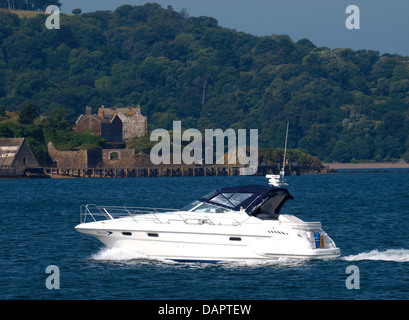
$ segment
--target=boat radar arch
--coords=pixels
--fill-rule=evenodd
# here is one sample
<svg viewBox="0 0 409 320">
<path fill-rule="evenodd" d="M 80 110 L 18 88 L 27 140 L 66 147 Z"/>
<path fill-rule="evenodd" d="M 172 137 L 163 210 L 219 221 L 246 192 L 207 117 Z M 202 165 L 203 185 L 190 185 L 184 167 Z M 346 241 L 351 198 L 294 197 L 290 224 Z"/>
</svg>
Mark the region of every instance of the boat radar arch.
<svg viewBox="0 0 409 320">
<path fill-rule="evenodd" d="M 284 182 L 284 175 L 279 175 L 270 174 L 266 175 L 266 178 L 269 179 L 269 185 L 273 187 L 277 187 L 279 188 L 282 186 L 288 186 L 288 184 Z"/>
</svg>

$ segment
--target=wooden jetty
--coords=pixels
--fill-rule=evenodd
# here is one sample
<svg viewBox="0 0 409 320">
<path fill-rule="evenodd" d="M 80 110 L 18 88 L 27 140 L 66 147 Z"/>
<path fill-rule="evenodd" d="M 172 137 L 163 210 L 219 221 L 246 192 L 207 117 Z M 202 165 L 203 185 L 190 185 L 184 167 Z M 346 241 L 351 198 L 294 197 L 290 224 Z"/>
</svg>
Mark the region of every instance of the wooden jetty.
<svg viewBox="0 0 409 320">
<path fill-rule="evenodd" d="M 44 172 L 50 176 L 71 177 L 94 178 L 143 177 L 172 177 L 195 176 L 230 176 L 239 175 L 239 167 L 207 167 L 201 166 L 199 167 L 146 167 L 124 168 L 44 168 Z"/>
<path fill-rule="evenodd" d="M 240 166 L 206 166 L 188 166 L 150 167 L 118 168 L 62 168 L 50 167 L 44 168 L 44 173 L 50 176 L 55 177 L 91 178 L 101 178 L 152 177 L 169 177 L 200 176 L 236 176 L 240 175 Z M 275 165 L 269 166 L 264 165 L 258 167 L 257 175 L 275 174 L 279 174 L 280 170 L 279 164 Z M 286 175 L 297 175 L 301 174 L 301 168 L 298 166 L 293 166 L 289 165 L 285 167 Z"/>
</svg>

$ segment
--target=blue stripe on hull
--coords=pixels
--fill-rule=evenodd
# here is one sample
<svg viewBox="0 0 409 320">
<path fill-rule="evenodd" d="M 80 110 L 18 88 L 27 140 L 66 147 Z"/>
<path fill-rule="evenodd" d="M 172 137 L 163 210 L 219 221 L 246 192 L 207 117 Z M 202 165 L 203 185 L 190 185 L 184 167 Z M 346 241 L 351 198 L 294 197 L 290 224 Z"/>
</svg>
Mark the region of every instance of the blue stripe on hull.
<svg viewBox="0 0 409 320">
<path fill-rule="evenodd" d="M 193 263 L 218 263 L 221 261 L 219 260 L 198 260 L 182 259 L 172 259 L 170 260 L 178 262 Z"/>
</svg>

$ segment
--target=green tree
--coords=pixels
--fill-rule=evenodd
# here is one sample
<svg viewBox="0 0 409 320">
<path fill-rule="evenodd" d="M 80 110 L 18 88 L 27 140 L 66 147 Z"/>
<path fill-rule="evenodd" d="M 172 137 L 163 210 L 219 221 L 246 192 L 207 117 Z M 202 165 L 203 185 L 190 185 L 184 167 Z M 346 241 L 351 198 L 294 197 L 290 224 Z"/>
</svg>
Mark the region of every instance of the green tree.
<svg viewBox="0 0 409 320">
<path fill-rule="evenodd" d="M 49 84 L 47 79 L 45 73 L 37 70 L 33 70 L 26 73 L 22 73 L 17 79 L 15 86 L 16 94 L 21 95 L 29 99 L 35 95 L 42 93 L 46 89 L 47 89 Z"/>
<path fill-rule="evenodd" d="M 4 40 L 2 46 L 3 50 L 8 62 L 8 66 L 14 70 L 24 71 L 32 69 L 41 69 L 44 65 L 45 56 L 44 55 L 41 47 L 42 43 L 41 43 L 36 35 L 29 35 L 20 28 L 19 31 L 14 33 L 8 37 Z"/>
<path fill-rule="evenodd" d="M 60 130 L 63 130 L 70 131 L 73 125 L 70 121 L 66 120 L 67 114 L 64 108 L 62 107 L 57 107 L 59 106 L 52 108 L 51 115 L 46 118 L 42 123 L 43 126 Z"/>
<path fill-rule="evenodd" d="M 92 78 L 96 77 L 100 75 L 104 69 L 103 52 L 99 51 L 90 52 L 88 49 L 80 48 L 82 49 L 72 49 L 70 55 L 69 60 L 70 76 L 75 79 L 88 78 Z"/>
<path fill-rule="evenodd" d="M 34 119 L 37 117 L 38 113 L 37 108 L 31 104 L 24 106 L 22 110 L 20 111 L 19 116 L 18 122 L 22 124 L 33 124 Z"/>
<path fill-rule="evenodd" d="M 359 137 L 358 137 L 354 139 L 354 141 L 349 145 L 350 147 L 350 152 L 352 157 L 356 159 L 370 159 L 371 157 L 371 151 L 370 146 L 363 138 Z"/>
<path fill-rule="evenodd" d="M 409 164 L 409 151 L 408 151 L 404 154 L 403 158 L 407 164 L 408 162 Z"/>
<path fill-rule="evenodd" d="M 350 162 L 352 158 L 351 150 L 351 146 L 344 141 L 342 140 L 338 140 L 340 141 L 337 141 L 332 151 L 331 156 L 332 160 L 344 163 L 346 162 Z"/>
<path fill-rule="evenodd" d="M 12 138 L 14 137 L 14 133 L 12 129 L 10 128 L 10 124 L 9 122 L 5 122 L 7 123 L 0 124 L 0 137 L 3 138 Z"/>
<path fill-rule="evenodd" d="M 59 8 L 62 4 L 57 0 L 37 0 L 33 1 L 19 0 L 3 0 L 1 1 L 0 2 L 0 8 L 3 8 L 11 10 L 27 10 L 40 11 L 38 10 L 44 11 L 48 5 L 57 5 Z"/>
<path fill-rule="evenodd" d="M 319 157 L 324 158 L 328 153 L 326 146 L 329 141 L 330 134 L 330 130 L 327 124 L 313 124 L 306 135 L 301 139 L 299 143 L 299 147 L 304 150 L 308 150 L 308 152 Z"/>
<path fill-rule="evenodd" d="M 402 115 L 401 112 L 391 110 L 389 111 L 383 115 L 383 122 L 384 126 L 383 128 L 386 135 L 389 135 L 396 138 L 403 143 L 405 142 L 408 135 L 407 130 L 408 132 L 408 127 L 407 129 L 405 119 Z"/>
</svg>

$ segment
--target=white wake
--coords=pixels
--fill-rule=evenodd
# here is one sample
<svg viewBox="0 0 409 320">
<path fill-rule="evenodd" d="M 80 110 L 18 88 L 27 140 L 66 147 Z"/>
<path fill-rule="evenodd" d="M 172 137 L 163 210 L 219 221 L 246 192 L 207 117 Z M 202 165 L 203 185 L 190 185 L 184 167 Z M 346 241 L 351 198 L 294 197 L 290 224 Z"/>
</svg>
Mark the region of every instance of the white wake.
<svg viewBox="0 0 409 320">
<path fill-rule="evenodd" d="M 171 260 L 155 258 L 130 250 L 118 248 L 109 248 L 105 247 L 91 255 L 90 259 L 96 261 L 119 262 L 124 263 L 137 262 L 147 262 L 152 261 L 176 264 L 177 262 Z M 361 261 L 365 260 L 380 261 L 409 262 L 409 249 L 389 249 L 382 252 L 376 249 L 368 252 L 363 252 L 358 254 L 341 257 L 340 259 L 348 261 Z M 246 266 L 246 267 L 269 266 L 294 266 L 305 263 L 307 260 L 290 259 L 286 258 L 279 258 L 281 259 L 267 260 L 231 261 L 223 263 L 223 265 L 233 267 L 241 267 Z"/>
<path fill-rule="evenodd" d="M 179 262 L 167 259 L 155 258 L 149 256 L 135 251 L 122 248 L 111 247 L 113 248 L 104 247 L 97 252 L 91 255 L 90 259 L 95 261 L 106 262 L 117 262 L 125 264 L 157 262 L 160 262 L 168 264 L 184 264 Z M 218 263 L 225 267 L 252 267 L 275 266 L 293 266 L 304 263 L 309 260 L 300 259 L 282 258 L 266 260 L 248 260 L 226 261 Z M 195 265 L 209 265 L 198 262 L 188 264 Z"/>
<path fill-rule="evenodd" d="M 370 260 L 379 261 L 386 261 L 405 262 L 409 262 L 409 249 L 389 249 L 385 251 L 379 251 L 376 249 L 371 251 L 367 252 L 360 253 L 356 255 L 349 255 L 351 256 L 342 257 L 343 260 L 352 261 Z"/>
<path fill-rule="evenodd" d="M 131 250 L 121 248 L 117 248 L 113 247 L 111 248 L 105 247 L 96 253 L 92 255 L 90 259 L 97 261 L 123 262 L 124 263 L 133 261 L 137 260 L 142 261 L 146 261 L 148 260 L 153 261 L 157 261 L 166 262 L 172 263 L 172 261 L 158 258 L 153 258 L 147 255 Z"/>
</svg>

